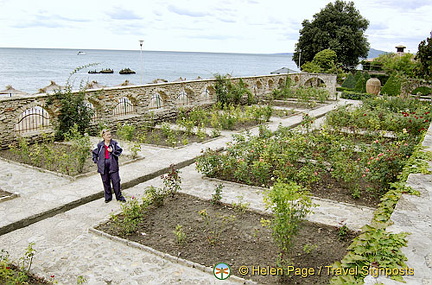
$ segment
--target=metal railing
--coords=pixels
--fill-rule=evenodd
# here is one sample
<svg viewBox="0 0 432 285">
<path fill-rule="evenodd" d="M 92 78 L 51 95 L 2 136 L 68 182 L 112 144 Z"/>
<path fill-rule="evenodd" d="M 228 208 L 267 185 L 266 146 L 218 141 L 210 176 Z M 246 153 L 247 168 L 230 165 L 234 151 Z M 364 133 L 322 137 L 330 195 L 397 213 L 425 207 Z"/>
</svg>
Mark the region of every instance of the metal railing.
<svg viewBox="0 0 432 285">
<path fill-rule="evenodd" d="M 15 126 L 15 130 L 19 133 L 23 133 L 33 131 L 37 131 L 49 128 L 51 126 L 50 117 L 47 111 L 41 107 L 37 106 L 30 109 L 25 110 L 19 117 L 18 123 Z"/>
<path fill-rule="evenodd" d="M 116 106 L 113 110 L 113 115 L 117 116 L 121 116 L 129 114 L 134 113 L 134 106 L 130 100 L 128 98 L 124 97 L 119 100 L 117 105 Z"/>
</svg>

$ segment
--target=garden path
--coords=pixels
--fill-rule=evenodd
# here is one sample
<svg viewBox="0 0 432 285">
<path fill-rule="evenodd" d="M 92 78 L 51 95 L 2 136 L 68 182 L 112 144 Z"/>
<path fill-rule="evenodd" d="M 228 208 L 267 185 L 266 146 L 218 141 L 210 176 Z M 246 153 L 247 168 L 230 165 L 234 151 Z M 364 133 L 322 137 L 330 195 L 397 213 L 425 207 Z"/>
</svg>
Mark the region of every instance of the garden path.
<svg viewBox="0 0 432 285">
<path fill-rule="evenodd" d="M 5 191 L 20 193 L 20 197 L 0 203 L 0 240 L 1 248 L 9 252 L 13 260 L 18 260 L 23 254 L 29 242 L 34 242 L 37 251 L 32 270 L 37 274 L 48 278 L 52 276 L 61 284 L 75 284 L 78 276 L 84 276 L 90 284 L 168 284 L 216 284 L 220 283 L 213 275 L 160 257 L 91 233 L 87 230 L 120 209 L 119 203 L 115 202 L 105 204 L 102 197 L 100 176 L 96 174 L 74 180 L 3 161 L 4 171 L 0 176 L 0 182 Z M 231 139 L 231 133 L 223 133 L 223 137 L 204 143 L 196 143 L 182 148 L 172 149 L 145 146 L 140 153 L 146 158 L 121 167 L 124 194 L 128 196 L 141 196 L 146 186 L 153 185 L 157 186 L 161 183 L 160 174 L 171 164 L 182 164 L 181 174 L 183 191 L 209 199 L 218 181 L 202 179 L 192 166 L 187 166 L 203 149 L 224 147 Z M 311 220 L 335 225 L 344 219 L 348 226 L 356 229 L 370 221 L 371 209 L 364 209 L 327 201 L 317 201 L 322 206 L 315 208 L 315 215 L 310 216 Z M 233 183 L 227 183 L 222 196 L 226 202 L 238 201 L 238 196 L 243 196 L 243 202 L 247 202 L 255 209 L 264 210 L 259 188 L 241 186 Z M 272 118 L 271 129 L 276 129 L 278 125 L 291 126 L 300 123 L 301 115 L 280 119 Z M 350 101 L 342 100 L 309 112 L 311 116 L 320 117 L 335 107 L 336 104 L 344 104 Z M 243 283 L 244 281 L 231 278 L 225 284 Z M 256 127 L 252 132 L 258 132 Z"/>
</svg>

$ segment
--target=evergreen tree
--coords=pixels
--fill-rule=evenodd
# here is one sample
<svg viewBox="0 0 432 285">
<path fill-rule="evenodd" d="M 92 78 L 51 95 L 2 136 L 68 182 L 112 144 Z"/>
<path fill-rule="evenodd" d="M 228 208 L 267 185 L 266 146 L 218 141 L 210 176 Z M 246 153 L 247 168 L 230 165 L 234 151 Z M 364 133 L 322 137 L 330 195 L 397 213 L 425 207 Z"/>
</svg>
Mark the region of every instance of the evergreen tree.
<svg viewBox="0 0 432 285">
<path fill-rule="evenodd" d="M 415 58 L 419 63 L 418 67 L 416 68 L 415 72 L 417 76 L 426 79 L 432 79 L 432 33 L 431 31 L 431 36 L 425 40 L 421 41 L 418 47 L 418 51 L 415 57 Z"/>
<path fill-rule="evenodd" d="M 369 44 L 364 34 L 370 22 L 362 17 L 359 12 L 354 6 L 353 2 L 345 2 L 340 0 L 336 0 L 334 3 L 330 3 L 318 13 L 314 15 L 312 21 L 304 20 L 302 24 L 303 28 L 300 31 L 300 36 L 293 57 L 293 61 L 298 65 L 300 60 L 300 67 L 306 62 L 312 61 L 315 55 L 319 52 L 325 49 L 330 49 L 336 52 L 338 62 L 342 64 L 345 68 L 356 65 L 361 57 L 365 58 L 369 50 Z"/>
<path fill-rule="evenodd" d="M 381 91 L 381 94 L 385 94 L 391 96 L 395 96 L 400 95 L 401 91 L 401 80 L 399 76 L 395 74 L 388 79 L 386 83 L 383 87 Z"/>
<path fill-rule="evenodd" d="M 344 81 L 341 86 L 345 88 L 354 89 L 356 84 L 356 81 L 353 74 L 351 73 L 350 72 Z"/>
<path fill-rule="evenodd" d="M 357 81 L 355 86 L 354 91 L 361 93 L 366 93 L 366 82 L 367 80 L 365 76 L 361 73 Z"/>
</svg>

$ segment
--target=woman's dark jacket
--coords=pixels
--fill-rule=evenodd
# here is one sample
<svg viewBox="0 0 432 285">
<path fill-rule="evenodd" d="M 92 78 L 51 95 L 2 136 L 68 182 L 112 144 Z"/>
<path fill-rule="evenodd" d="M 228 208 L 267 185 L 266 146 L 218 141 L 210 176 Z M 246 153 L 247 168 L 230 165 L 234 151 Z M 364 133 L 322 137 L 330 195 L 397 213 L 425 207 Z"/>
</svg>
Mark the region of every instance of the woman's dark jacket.
<svg viewBox="0 0 432 285">
<path fill-rule="evenodd" d="M 118 157 L 120 156 L 123 150 L 117 142 L 113 140 L 111 140 L 109 147 L 113 148 L 110 154 L 110 166 L 109 173 L 113 173 L 119 171 Z M 96 148 L 92 151 L 93 161 L 97 164 L 99 173 L 104 174 L 105 162 L 105 154 L 104 141 L 102 141 L 98 143 Z"/>
</svg>

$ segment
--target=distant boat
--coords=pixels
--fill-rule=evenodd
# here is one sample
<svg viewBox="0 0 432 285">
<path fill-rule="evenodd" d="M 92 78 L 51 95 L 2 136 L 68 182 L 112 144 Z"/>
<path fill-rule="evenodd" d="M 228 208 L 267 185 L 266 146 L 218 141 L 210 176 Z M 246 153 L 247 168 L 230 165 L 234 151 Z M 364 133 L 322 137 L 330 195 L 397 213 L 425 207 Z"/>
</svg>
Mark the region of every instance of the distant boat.
<svg viewBox="0 0 432 285">
<path fill-rule="evenodd" d="M 136 72 L 128 68 L 125 68 L 121 70 L 120 69 L 119 74 L 135 74 Z"/>
<path fill-rule="evenodd" d="M 85 55 L 86 53 L 82 51 L 78 51 L 77 55 Z"/>
</svg>

